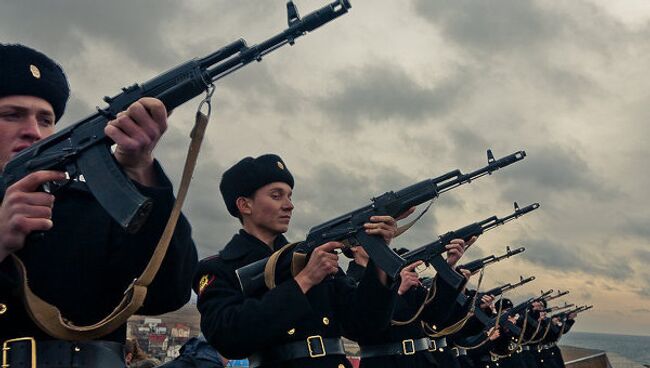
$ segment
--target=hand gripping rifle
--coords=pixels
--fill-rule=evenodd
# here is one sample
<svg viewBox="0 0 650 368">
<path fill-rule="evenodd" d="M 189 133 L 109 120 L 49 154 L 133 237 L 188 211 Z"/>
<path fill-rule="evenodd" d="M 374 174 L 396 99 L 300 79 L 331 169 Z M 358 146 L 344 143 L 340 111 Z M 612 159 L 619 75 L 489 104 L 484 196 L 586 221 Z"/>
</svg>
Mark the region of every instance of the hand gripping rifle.
<svg viewBox="0 0 650 368">
<path fill-rule="evenodd" d="M 400 271 L 405 264 L 405 260 L 388 247 L 381 237 L 367 235 L 363 226 L 373 216 L 387 215 L 396 217 L 412 207 L 419 205 L 435 198 L 443 193 L 510 165 L 523 159 L 526 155 L 524 151 L 519 151 L 496 160 L 491 151 L 487 150 L 488 165 L 464 175 L 460 170 L 456 169 L 438 177 L 425 180 L 400 190 L 387 192 L 377 197 L 372 198 L 372 203 L 312 228 L 304 241 L 297 244 L 292 253 L 308 255 L 318 246 L 331 241 L 341 241 L 345 240 L 352 246 L 362 245 L 375 264 L 388 274 L 392 279 L 396 279 Z M 239 268 L 236 272 L 244 295 L 251 295 L 270 286 L 265 283 L 265 270 L 269 257 Z M 280 259 L 277 265 L 280 275 L 274 275 L 276 279 L 285 280 L 290 277 L 290 265 L 291 259 Z"/>
<path fill-rule="evenodd" d="M 491 264 L 496 263 L 502 260 L 521 253 L 525 251 L 525 247 L 520 247 L 512 251 L 509 246 L 506 249 L 506 253 L 500 256 L 491 255 L 480 259 L 475 260 L 470 262 L 456 267 L 456 270 L 464 269 L 469 271 L 472 273 L 476 272 L 485 267 Z"/>
<path fill-rule="evenodd" d="M 523 315 L 532 303 L 551 293 L 551 291 L 548 292 L 539 297 L 531 298 L 503 312 L 498 318 L 496 317 L 489 316 L 479 308 L 475 308 L 475 316 L 485 327 L 485 331 L 487 331 L 491 328 L 497 325 L 502 326 L 508 330 L 512 336 L 519 336 L 522 330 L 514 324 L 508 321 L 508 317 L 518 314 Z M 517 284 L 520 284 L 525 278 L 520 277 L 521 281 Z M 477 297 L 477 303 L 480 303 L 480 299 Z M 531 280 L 526 282 L 533 281 Z M 522 285 L 518 285 L 517 287 Z"/>
<path fill-rule="evenodd" d="M 446 250 L 445 246 L 452 240 L 459 238 L 468 241 L 474 236 L 479 236 L 485 232 L 504 224 L 539 208 L 539 203 L 534 203 L 521 209 L 515 201 L 514 206 L 515 211 L 511 214 L 502 218 L 495 216 L 490 217 L 482 221 L 471 224 L 459 229 L 440 235 L 438 240 L 420 247 L 405 254 L 403 256 L 407 264 L 420 260 L 433 266 L 441 277 L 450 285 L 457 288 L 465 281 L 464 277 L 457 272 L 443 259 L 442 255 Z"/>
<path fill-rule="evenodd" d="M 98 108 L 96 113 L 18 153 L 5 167 L 0 182 L 6 188 L 33 172 L 40 170 L 55 170 L 66 171 L 72 180 L 83 175 L 90 191 L 113 219 L 129 232 L 136 232 L 145 221 L 151 209 L 152 203 L 150 199 L 141 195 L 116 162 L 111 153 L 112 140 L 104 134 L 105 125 L 120 112 L 142 97 L 154 97 L 160 99 L 169 111 L 204 92 L 210 96 L 214 88 L 213 83 L 253 61 L 261 61 L 263 56 L 286 44 L 293 45 L 295 39 L 346 13 L 351 6 L 348 0 L 337 0 L 301 18 L 293 2 L 287 2 L 288 28 L 258 45 L 248 46 L 245 40 L 239 39 L 205 57 L 191 60 L 167 71 L 144 83 L 123 88 L 121 93 L 103 100 L 109 105 L 104 108 Z"/>
</svg>

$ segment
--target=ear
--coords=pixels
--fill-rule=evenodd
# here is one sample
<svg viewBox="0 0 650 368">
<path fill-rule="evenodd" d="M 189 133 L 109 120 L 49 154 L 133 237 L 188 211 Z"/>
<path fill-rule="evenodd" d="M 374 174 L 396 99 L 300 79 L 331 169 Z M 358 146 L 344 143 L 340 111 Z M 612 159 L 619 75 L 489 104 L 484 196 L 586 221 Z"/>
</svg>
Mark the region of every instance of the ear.
<svg viewBox="0 0 650 368">
<path fill-rule="evenodd" d="M 252 212 L 252 199 L 245 197 L 241 196 L 236 199 L 236 205 L 241 215 L 250 215 Z"/>
</svg>

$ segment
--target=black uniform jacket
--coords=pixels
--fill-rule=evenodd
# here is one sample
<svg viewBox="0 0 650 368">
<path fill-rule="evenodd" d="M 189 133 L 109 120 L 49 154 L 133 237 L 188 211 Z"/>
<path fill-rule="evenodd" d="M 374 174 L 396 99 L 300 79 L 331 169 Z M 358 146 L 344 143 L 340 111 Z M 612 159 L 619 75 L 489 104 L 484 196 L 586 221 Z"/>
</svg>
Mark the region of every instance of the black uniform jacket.
<svg viewBox="0 0 650 368">
<path fill-rule="evenodd" d="M 436 293 L 433 300 L 423 308 L 421 313 L 413 322 L 402 325 L 393 324 L 378 332 L 374 331 L 361 331 L 360 335 L 354 337 L 361 347 L 393 343 L 401 344 L 404 340 L 415 340 L 428 337 L 423 328 L 422 321 L 433 326 L 438 325 L 447 319 L 452 305 L 459 292 L 446 283 L 440 278 L 435 278 Z M 361 358 L 360 368 L 401 367 L 409 368 L 426 367 L 432 367 L 435 362 L 429 351 L 421 351 L 411 355 L 396 355 Z M 394 313 L 392 319 L 396 321 L 407 321 L 413 318 L 421 307 L 428 295 L 427 290 L 421 287 L 411 289 L 401 296 L 397 297 Z M 362 267 L 351 261 L 347 272 L 348 276 L 356 281 Z"/>
<path fill-rule="evenodd" d="M 43 237 L 31 239 L 17 254 L 25 264 L 30 288 L 41 298 L 59 308 L 63 316 L 78 325 L 88 325 L 96 323 L 110 313 L 120 301 L 126 288 L 144 269 L 161 235 L 174 203 L 172 186 L 157 163 L 156 170 L 161 187 L 144 187 L 135 183 L 140 192 L 153 200 L 153 209 L 148 219 L 137 234 L 128 234 L 106 213 L 82 183 L 76 183 L 73 188 L 57 192 L 53 212 L 54 228 L 44 233 Z M 191 292 L 191 278 L 197 264 L 197 253 L 191 237 L 191 229 L 186 219 L 181 215 L 166 256 L 156 277 L 149 287 L 146 299 L 138 314 L 155 315 L 178 309 L 189 300 Z M 31 336 L 41 340 L 52 339 L 35 325 L 25 311 L 18 287 L 19 283 L 14 263 L 8 256 L 0 265 L 0 304 L 6 305 L 6 312 L 0 315 L 0 341 L 12 338 Z M 124 342 L 127 328 L 123 326 L 102 339 Z"/>
<path fill-rule="evenodd" d="M 355 335 L 361 330 L 380 330 L 388 326 L 394 305 L 395 293 L 380 283 L 375 272 L 366 272 L 357 288 L 341 271 L 334 277 L 327 279 L 304 294 L 293 278 L 279 283 L 276 288 L 252 297 L 244 297 L 234 270 L 272 254 L 271 248 L 256 238 L 241 229 L 218 255 L 201 261 L 194 283 L 198 296 L 198 308 L 201 314 L 201 329 L 208 341 L 226 358 L 235 359 L 247 357 L 256 352 L 294 341 L 305 341 L 309 336 L 334 337 Z M 335 367 L 339 364 L 350 365 L 344 356 L 327 356 L 322 358 L 304 358 L 278 365 L 284 367 Z M 282 235 L 275 240 L 274 249 L 278 249 L 288 242 Z"/>
</svg>

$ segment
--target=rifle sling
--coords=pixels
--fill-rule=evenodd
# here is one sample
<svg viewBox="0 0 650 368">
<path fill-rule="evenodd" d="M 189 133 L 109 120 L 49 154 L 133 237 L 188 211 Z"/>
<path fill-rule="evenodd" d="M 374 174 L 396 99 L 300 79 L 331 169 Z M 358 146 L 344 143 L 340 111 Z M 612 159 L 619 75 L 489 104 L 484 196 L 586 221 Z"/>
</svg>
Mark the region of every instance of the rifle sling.
<svg viewBox="0 0 650 368">
<path fill-rule="evenodd" d="M 56 307 L 46 302 L 33 293 L 29 287 L 27 274 L 24 264 L 15 254 L 11 254 L 19 271 L 25 307 L 31 319 L 45 332 L 55 338 L 65 340 L 86 340 L 95 339 L 106 335 L 114 331 L 121 326 L 143 305 L 147 292 L 148 287 L 156 275 L 164 258 L 173 235 L 192 177 L 209 118 L 199 111 L 196 115 L 196 122 L 190 135 L 191 140 L 177 197 L 164 231 L 146 267 L 140 276 L 134 280 L 125 291 L 123 299 L 115 309 L 107 316 L 96 324 L 85 326 L 77 326 L 71 321 L 64 318 Z"/>
<path fill-rule="evenodd" d="M 290 243 L 285 245 L 280 249 L 274 252 L 269 258 L 265 265 L 264 272 L 264 278 L 265 284 L 270 291 L 276 287 L 276 272 L 277 264 L 282 254 L 293 249 L 298 243 Z M 293 272 L 293 266 L 292 269 Z"/>
</svg>

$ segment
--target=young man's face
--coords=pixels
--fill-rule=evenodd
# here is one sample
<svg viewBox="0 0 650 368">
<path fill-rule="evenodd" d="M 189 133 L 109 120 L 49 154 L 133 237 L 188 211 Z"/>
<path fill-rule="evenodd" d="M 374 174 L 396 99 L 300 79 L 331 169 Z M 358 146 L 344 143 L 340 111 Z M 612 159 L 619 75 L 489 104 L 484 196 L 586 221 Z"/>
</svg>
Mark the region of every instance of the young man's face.
<svg viewBox="0 0 650 368">
<path fill-rule="evenodd" d="M 245 221 L 249 221 L 255 226 L 263 230 L 276 234 L 285 233 L 288 229 L 291 217 L 292 211 L 294 207 L 291 201 L 292 191 L 291 187 L 287 184 L 283 182 L 273 182 L 258 189 L 251 198 L 247 199 L 249 206 L 248 216 L 245 216 Z"/>
<path fill-rule="evenodd" d="M 54 133 L 55 125 L 55 115 L 52 107 L 50 103 L 39 97 L 19 95 L 0 97 L 0 169 L 4 168 L 5 164 L 17 153 L 22 150 L 29 147 L 34 143 Z"/>
</svg>

